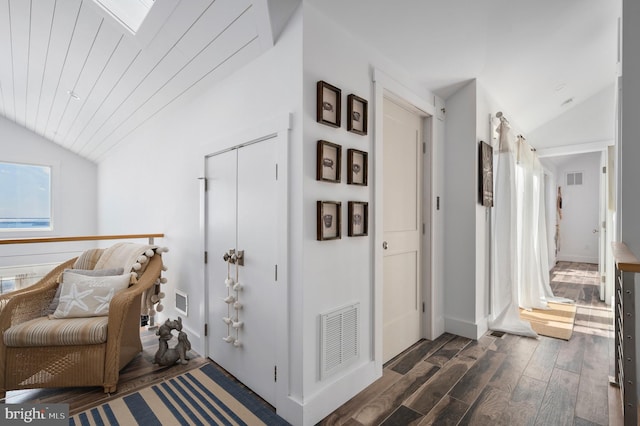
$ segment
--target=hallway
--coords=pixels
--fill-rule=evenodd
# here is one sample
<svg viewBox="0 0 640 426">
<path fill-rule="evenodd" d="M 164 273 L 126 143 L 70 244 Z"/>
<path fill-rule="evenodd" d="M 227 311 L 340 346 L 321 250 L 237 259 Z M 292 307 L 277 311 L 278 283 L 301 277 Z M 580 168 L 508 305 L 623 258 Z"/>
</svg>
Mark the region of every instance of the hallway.
<svg viewBox="0 0 640 426">
<path fill-rule="evenodd" d="M 609 388 L 608 379 L 613 367 L 613 332 L 611 311 L 599 298 L 599 277 L 596 265 L 579 263 L 559 262 L 551 272 L 551 286 L 555 294 L 576 300 L 577 309 L 573 337 L 568 341 L 541 336 L 537 339 L 489 332 L 477 341 L 445 333 L 434 341 L 422 340 L 385 365 L 382 377 L 322 421 L 321 425 L 595 425 L 622 424 L 615 388 Z"/>
</svg>

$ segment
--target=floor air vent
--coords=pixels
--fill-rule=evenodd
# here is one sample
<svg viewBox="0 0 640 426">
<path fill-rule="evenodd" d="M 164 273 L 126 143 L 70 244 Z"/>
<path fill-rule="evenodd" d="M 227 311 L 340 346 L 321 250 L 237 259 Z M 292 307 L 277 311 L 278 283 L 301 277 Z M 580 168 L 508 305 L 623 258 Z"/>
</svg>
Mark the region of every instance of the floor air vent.
<svg viewBox="0 0 640 426">
<path fill-rule="evenodd" d="M 338 371 L 351 361 L 357 359 L 359 352 L 359 304 L 353 304 L 321 315 L 320 346 L 320 379 L 324 379 L 335 372 Z"/>
</svg>

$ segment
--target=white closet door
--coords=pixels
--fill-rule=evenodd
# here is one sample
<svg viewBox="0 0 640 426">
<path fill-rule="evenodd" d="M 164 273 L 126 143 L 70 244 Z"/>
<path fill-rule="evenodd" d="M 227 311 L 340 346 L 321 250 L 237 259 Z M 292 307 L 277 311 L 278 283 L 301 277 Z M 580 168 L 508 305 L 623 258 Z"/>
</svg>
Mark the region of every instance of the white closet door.
<svg viewBox="0 0 640 426">
<path fill-rule="evenodd" d="M 210 159 L 206 168 L 211 171 L 209 182 L 208 218 L 210 231 L 208 237 L 210 274 L 209 327 L 211 334 L 209 340 L 210 357 L 271 404 L 275 405 L 275 383 L 274 378 L 276 338 L 275 313 L 278 308 L 275 291 L 277 254 L 276 177 L 275 140 L 268 140 L 246 146 Z M 239 281 L 244 287 L 237 297 L 244 307 L 236 313 L 243 325 L 238 334 L 242 347 L 236 347 L 222 340 L 227 334 L 227 326 L 221 319 L 227 315 L 227 305 L 221 300 L 227 296 L 227 289 L 224 282 L 227 272 L 227 264 L 221 257 L 230 248 L 244 251 L 244 266 L 238 266 Z M 231 264 L 231 273 L 235 278 L 235 266 Z M 233 235 L 233 243 L 229 246 L 230 235 Z M 231 315 L 235 317 L 236 311 L 231 309 Z M 231 329 L 231 335 L 235 337 L 235 330 Z"/>
<path fill-rule="evenodd" d="M 383 290 L 383 362 L 386 362 L 409 347 L 421 338 L 421 257 L 420 233 L 421 227 L 421 163 L 422 119 L 412 112 L 385 98 L 384 103 L 384 130 L 383 229 L 384 233 Z"/>
</svg>

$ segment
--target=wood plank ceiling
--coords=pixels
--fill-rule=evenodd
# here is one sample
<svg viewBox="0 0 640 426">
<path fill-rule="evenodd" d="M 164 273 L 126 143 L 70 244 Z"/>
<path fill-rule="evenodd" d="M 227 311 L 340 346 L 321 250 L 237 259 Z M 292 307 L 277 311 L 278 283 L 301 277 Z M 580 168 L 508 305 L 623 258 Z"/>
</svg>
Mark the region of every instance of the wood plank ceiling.
<svg viewBox="0 0 640 426">
<path fill-rule="evenodd" d="M 94 162 L 98 162 L 128 135 L 201 82 L 222 78 L 256 57 L 273 45 L 266 0 L 157 0 L 136 35 L 128 31 L 92 0 L 0 0 L 0 115 Z"/>
</svg>

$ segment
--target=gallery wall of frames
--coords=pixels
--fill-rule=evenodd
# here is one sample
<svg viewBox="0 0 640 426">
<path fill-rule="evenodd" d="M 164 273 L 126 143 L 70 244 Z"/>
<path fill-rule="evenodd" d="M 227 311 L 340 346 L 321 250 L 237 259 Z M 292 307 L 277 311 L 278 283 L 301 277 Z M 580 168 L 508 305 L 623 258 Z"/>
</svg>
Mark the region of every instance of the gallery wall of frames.
<svg viewBox="0 0 640 426">
<path fill-rule="evenodd" d="M 317 140 L 316 180 L 334 184 L 342 184 L 342 179 L 343 150 L 341 145 L 333 141 Z M 341 89 L 324 81 L 317 81 L 317 122 L 331 127 L 342 128 L 342 93 Z M 342 201 L 317 200 L 317 241 L 342 239 Z M 368 131 L 368 101 L 354 94 L 348 94 L 347 99 L 346 128 L 349 132 L 364 136 Z M 368 186 L 368 152 L 356 149 L 346 149 L 346 184 L 364 187 Z M 347 201 L 347 236 L 352 237 L 368 236 L 369 214 L 368 203 L 364 201 Z"/>
</svg>

